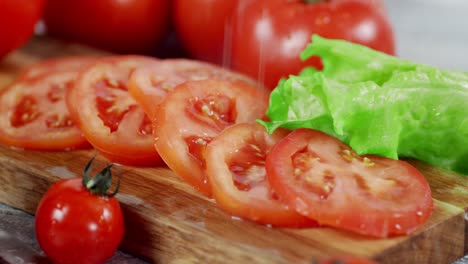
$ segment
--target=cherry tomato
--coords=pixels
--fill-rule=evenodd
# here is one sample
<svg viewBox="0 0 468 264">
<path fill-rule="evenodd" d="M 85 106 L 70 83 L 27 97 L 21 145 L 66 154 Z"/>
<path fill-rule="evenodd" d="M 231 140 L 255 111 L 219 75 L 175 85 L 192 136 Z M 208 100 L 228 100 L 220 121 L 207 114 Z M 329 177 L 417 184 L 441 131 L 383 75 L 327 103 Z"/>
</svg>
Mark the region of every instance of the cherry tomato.
<svg viewBox="0 0 468 264">
<path fill-rule="evenodd" d="M 21 148 L 39 150 L 67 150 L 79 148 L 88 147 L 89 145 L 79 129 L 75 125 L 71 118 L 68 110 L 66 106 L 64 97 L 67 89 L 74 84 L 78 74 L 73 72 L 58 72 L 33 78 L 26 80 L 19 80 L 8 87 L 3 89 L 0 94 L 0 143 Z"/>
<path fill-rule="evenodd" d="M 263 90 L 243 82 L 232 82 L 220 80 L 201 80 L 197 81 L 186 81 L 178 86 L 166 96 L 153 119 L 153 133 L 156 149 L 168 166 L 180 177 L 196 189 L 207 195 L 211 195 L 211 189 L 204 172 L 205 164 L 202 154 L 206 146 L 212 138 L 228 126 L 241 122 L 251 122 L 264 116 L 268 103 L 268 94 Z"/>
<path fill-rule="evenodd" d="M 51 186 L 40 201 L 36 213 L 35 227 L 37 239 L 41 248 L 54 263 L 69 264 L 79 263 L 84 264 L 99 264 L 113 256 L 124 235 L 124 222 L 122 213 L 119 203 L 113 195 L 104 195 L 101 191 L 107 193 L 108 186 L 97 186 L 102 183 L 96 179 L 93 184 L 89 185 L 90 181 L 78 178 L 60 180 Z M 111 176 L 104 171 L 103 177 Z"/>
<path fill-rule="evenodd" d="M 406 162 L 371 155 L 365 156 L 359 156 L 348 146 L 337 139 L 319 131 L 307 129 L 296 129 L 273 147 L 266 160 L 267 175 L 270 183 L 279 196 L 298 212 L 317 221 L 321 224 L 353 231 L 362 234 L 379 237 L 386 237 L 390 235 L 408 234 L 414 231 L 424 223 L 432 213 L 433 207 L 430 187 L 422 174 Z"/>
<path fill-rule="evenodd" d="M 128 92 L 129 77 L 136 68 L 142 65 L 154 63 L 156 59 L 140 56 L 117 56 L 104 59 L 82 72 L 74 86 L 69 89 L 66 95 L 66 101 L 72 118 L 88 140 L 101 154 L 113 162 L 129 165 L 147 166 L 160 164 L 161 160 L 153 145 L 151 122 L 143 110 L 131 96 Z"/>
<path fill-rule="evenodd" d="M 94 46 L 100 48 L 120 53 L 148 53 L 153 51 L 161 44 L 169 29 L 171 4 L 171 0 L 101 0 L 97 1 L 93 0 L 47 0 L 46 6 L 44 12 L 44 20 L 48 33 L 53 36 Z"/>
<path fill-rule="evenodd" d="M 232 43 L 231 56 L 232 68 L 259 80 L 272 90 L 281 78 L 293 74 L 297 74 L 306 66 L 313 66 L 321 70 L 322 65 L 318 57 L 312 58 L 304 62 L 300 61 L 299 54 L 310 43 L 312 34 L 318 34 L 324 37 L 342 39 L 368 46 L 374 49 L 391 54 L 395 53 L 395 46 L 392 28 L 380 5 L 376 5 L 375 1 L 355 0 L 343 0 L 315 1 L 308 3 L 304 0 L 257 0 L 253 1 L 241 1 L 232 18 L 233 31 L 231 39 Z"/>
<path fill-rule="evenodd" d="M 175 25 L 177 34 L 184 48 L 193 58 L 210 62 L 221 65 L 228 62 L 229 56 L 226 43 L 228 42 L 227 34 L 229 33 L 230 23 L 230 18 L 238 0 L 174 0 L 174 9 L 173 7 Z"/>
<path fill-rule="evenodd" d="M 216 79 L 232 81 L 242 81 L 253 85 L 257 85 L 255 81 L 243 75 L 235 73 L 231 71 L 211 64 L 184 59 L 167 59 L 152 64 L 145 67 L 140 67 L 133 72 L 130 79 L 129 88 L 130 93 L 150 117 L 154 116 L 157 109 L 156 105 L 160 104 L 164 98 L 174 87 L 183 82 L 189 80 Z"/>
<path fill-rule="evenodd" d="M 0 59 L 11 51 L 23 45 L 33 34 L 35 25 L 40 18 L 45 4 L 45 0 L 1 0 L 0 5 Z"/>
<path fill-rule="evenodd" d="M 78 71 L 82 70 L 96 62 L 99 57 L 90 56 L 86 56 L 81 55 L 77 56 L 73 56 L 54 58 L 41 61 L 25 67 L 21 71 L 18 75 L 16 79 L 24 79 L 33 78 L 41 75 L 46 74 L 53 72 L 64 71 Z"/>
<path fill-rule="evenodd" d="M 208 144 L 203 156 L 206 162 L 206 174 L 212 188 L 213 196 L 220 207 L 228 213 L 249 220 L 263 224 L 281 227 L 295 227 L 316 226 L 315 222 L 297 213 L 280 200 L 271 188 L 266 178 L 265 162 L 266 156 L 271 148 L 275 144 L 287 134 L 287 130 L 277 130 L 271 136 L 262 125 L 255 123 L 239 123 L 226 128 Z"/>
</svg>

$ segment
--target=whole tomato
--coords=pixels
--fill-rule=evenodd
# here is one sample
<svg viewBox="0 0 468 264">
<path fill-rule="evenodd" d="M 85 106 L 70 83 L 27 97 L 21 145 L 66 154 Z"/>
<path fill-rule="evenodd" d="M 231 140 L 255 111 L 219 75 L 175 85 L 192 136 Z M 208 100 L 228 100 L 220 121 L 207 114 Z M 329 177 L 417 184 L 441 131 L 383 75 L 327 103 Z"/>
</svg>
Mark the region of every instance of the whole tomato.
<svg viewBox="0 0 468 264">
<path fill-rule="evenodd" d="M 91 179 L 87 177 L 91 162 L 85 168 L 85 177 L 59 180 L 48 190 L 40 202 L 36 214 L 36 220 L 35 224 L 36 236 L 40 246 L 45 253 L 54 263 L 71 264 L 77 263 L 84 264 L 99 264 L 112 257 L 122 239 L 124 232 L 124 221 L 119 203 L 113 195 L 107 193 L 110 183 L 110 166 L 106 167 L 102 172 Z"/>
<path fill-rule="evenodd" d="M 304 62 L 300 60 L 299 55 L 310 41 L 313 33 L 328 38 L 342 39 L 365 45 L 371 48 L 390 54 L 394 54 L 395 50 L 393 31 L 381 4 L 374 0 L 249 0 L 240 1 L 232 19 L 233 30 L 231 39 L 232 43 L 231 56 L 232 68 L 258 79 L 272 90 L 282 77 L 286 77 L 290 74 L 297 74 L 306 66 L 311 65 L 321 70 L 322 65 L 319 58 L 312 58 Z"/>
<path fill-rule="evenodd" d="M 227 62 L 228 57 L 224 56 L 225 52 L 225 45 L 229 40 L 225 38 L 229 32 L 230 26 L 230 18 L 238 0 L 174 0 L 173 12 L 175 26 L 178 37 L 187 53 L 193 58 L 218 64 L 222 64 Z"/>
<path fill-rule="evenodd" d="M 44 6 L 45 0 L 2 0 L 0 3 L 0 59 L 8 53 L 24 44 L 33 34 L 35 25 L 41 16 Z"/>
<path fill-rule="evenodd" d="M 44 20 L 47 31 L 50 35 L 71 41 L 74 41 L 119 53 L 149 53 L 155 50 L 163 41 L 170 27 L 170 20 L 171 0 L 91 0 L 48 0 L 46 6 L 44 13 Z"/>
</svg>

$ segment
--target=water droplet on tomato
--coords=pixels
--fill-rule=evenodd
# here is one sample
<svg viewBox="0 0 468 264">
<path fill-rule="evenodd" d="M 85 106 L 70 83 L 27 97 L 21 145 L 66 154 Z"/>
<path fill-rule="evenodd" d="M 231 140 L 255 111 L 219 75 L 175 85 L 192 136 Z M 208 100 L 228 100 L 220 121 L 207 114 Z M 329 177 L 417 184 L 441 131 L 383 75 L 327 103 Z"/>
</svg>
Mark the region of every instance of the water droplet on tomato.
<svg viewBox="0 0 468 264">
<path fill-rule="evenodd" d="M 421 211 L 417 211 L 416 215 L 419 217 L 422 217 L 423 216 L 423 212 Z"/>
<path fill-rule="evenodd" d="M 397 230 L 401 230 L 402 228 L 400 224 L 396 224 L 395 227 Z"/>
<path fill-rule="evenodd" d="M 304 215 L 308 215 L 309 212 L 309 208 L 305 201 L 299 197 L 298 196 L 295 200 L 295 208 L 298 213 Z"/>
</svg>

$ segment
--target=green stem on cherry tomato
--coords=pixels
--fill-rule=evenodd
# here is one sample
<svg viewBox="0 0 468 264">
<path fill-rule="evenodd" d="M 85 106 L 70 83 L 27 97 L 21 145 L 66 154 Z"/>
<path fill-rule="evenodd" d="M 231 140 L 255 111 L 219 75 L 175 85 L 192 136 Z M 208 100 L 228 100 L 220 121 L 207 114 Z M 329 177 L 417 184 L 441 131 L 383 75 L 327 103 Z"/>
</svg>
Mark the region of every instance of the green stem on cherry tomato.
<svg viewBox="0 0 468 264">
<path fill-rule="evenodd" d="M 88 176 L 91 170 L 91 165 L 95 158 L 95 155 L 86 165 L 84 169 L 83 178 L 83 186 L 92 193 L 98 195 L 106 196 L 107 197 L 111 197 L 117 194 L 120 187 L 121 173 L 118 174 L 118 181 L 115 190 L 111 193 L 108 192 L 112 184 L 112 173 L 111 171 L 113 164 L 108 165 L 99 172 L 92 177 Z"/>
</svg>

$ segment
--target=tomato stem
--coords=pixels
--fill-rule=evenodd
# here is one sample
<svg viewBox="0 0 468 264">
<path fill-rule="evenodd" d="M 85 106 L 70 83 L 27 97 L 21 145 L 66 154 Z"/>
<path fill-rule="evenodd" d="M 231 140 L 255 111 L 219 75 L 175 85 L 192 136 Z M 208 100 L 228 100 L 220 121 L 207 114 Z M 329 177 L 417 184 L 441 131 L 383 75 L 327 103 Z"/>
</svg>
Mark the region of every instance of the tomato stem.
<svg viewBox="0 0 468 264">
<path fill-rule="evenodd" d="M 92 168 L 92 164 L 96 156 L 94 156 L 86 165 L 84 169 L 83 178 L 82 182 L 84 187 L 92 193 L 98 195 L 109 197 L 115 196 L 119 192 L 121 177 L 121 173 L 118 173 L 118 181 L 115 190 L 111 193 L 108 192 L 112 184 L 112 174 L 111 170 L 113 166 L 113 164 L 108 165 L 99 172 L 92 177 L 88 176 Z"/>
</svg>

